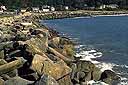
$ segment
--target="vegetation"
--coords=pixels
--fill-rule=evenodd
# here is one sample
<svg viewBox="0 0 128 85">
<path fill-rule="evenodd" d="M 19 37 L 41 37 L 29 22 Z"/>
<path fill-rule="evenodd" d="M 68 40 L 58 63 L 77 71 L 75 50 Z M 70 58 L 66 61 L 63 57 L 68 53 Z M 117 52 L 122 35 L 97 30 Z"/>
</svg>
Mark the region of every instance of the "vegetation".
<svg viewBox="0 0 128 85">
<path fill-rule="evenodd" d="M 15 8 L 26 7 L 30 6 L 28 7 L 37 6 L 48 5 L 57 7 L 60 6 L 69 6 L 71 8 L 76 8 L 81 9 L 85 7 L 85 6 L 94 7 L 99 7 L 100 5 L 107 4 L 105 5 L 110 4 L 115 4 L 119 5 L 120 8 L 127 9 L 128 7 L 128 0 L 0 0 L 0 4 L 3 5 L 7 6 L 9 8 Z"/>
</svg>

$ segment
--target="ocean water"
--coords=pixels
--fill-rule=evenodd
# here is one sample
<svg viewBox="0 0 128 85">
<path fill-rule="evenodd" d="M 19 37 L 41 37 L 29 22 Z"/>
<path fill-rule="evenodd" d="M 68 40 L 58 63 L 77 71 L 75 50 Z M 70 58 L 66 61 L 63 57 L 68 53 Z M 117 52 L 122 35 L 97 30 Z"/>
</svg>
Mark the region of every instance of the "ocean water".
<svg viewBox="0 0 128 85">
<path fill-rule="evenodd" d="M 86 17 L 78 18 L 62 19 L 48 20 L 42 21 L 42 23 L 51 28 L 56 30 L 62 34 L 60 35 L 66 36 L 78 42 L 78 44 L 76 47 L 77 51 L 76 56 L 81 56 L 86 60 L 91 61 L 101 68 L 102 72 L 103 71 L 107 69 L 110 69 L 114 71 L 121 76 L 121 82 L 117 85 L 128 85 L 128 16 L 104 16 L 100 17 L 96 16 L 98 17 Z"/>
</svg>

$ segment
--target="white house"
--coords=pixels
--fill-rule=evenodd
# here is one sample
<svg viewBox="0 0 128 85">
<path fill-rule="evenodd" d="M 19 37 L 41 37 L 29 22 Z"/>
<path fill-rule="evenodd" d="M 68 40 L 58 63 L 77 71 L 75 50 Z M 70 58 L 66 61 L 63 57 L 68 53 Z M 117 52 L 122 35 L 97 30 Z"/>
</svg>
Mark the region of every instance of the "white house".
<svg viewBox="0 0 128 85">
<path fill-rule="evenodd" d="M 39 7 L 32 7 L 32 10 L 35 12 L 39 12 Z"/>
<path fill-rule="evenodd" d="M 106 6 L 109 8 L 110 8 L 114 9 L 120 7 L 116 4 L 111 4 Z"/>
<path fill-rule="evenodd" d="M 119 7 L 117 4 L 112 4 L 108 5 L 102 5 L 98 8 L 101 9 L 110 8 L 115 9 Z"/>
<path fill-rule="evenodd" d="M 43 8 L 42 11 L 45 12 L 49 12 L 51 10 L 48 8 Z"/>
<path fill-rule="evenodd" d="M 3 12 L 7 10 L 5 6 L 1 5 L 3 6 L 0 6 L 0 12 Z"/>
<path fill-rule="evenodd" d="M 50 6 L 45 5 L 43 6 L 42 7 L 42 11 L 45 12 L 49 12 L 50 10 Z"/>
<path fill-rule="evenodd" d="M 51 7 L 51 11 L 55 11 L 55 7 Z"/>
<path fill-rule="evenodd" d="M 66 9 L 64 10 L 69 10 L 69 7 L 67 6 L 63 7 Z"/>
<path fill-rule="evenodd" d="M 106 5 L 102 5 L 98 8 L 101 9 L 107 8 L 106 7 Z"/>
</svg>

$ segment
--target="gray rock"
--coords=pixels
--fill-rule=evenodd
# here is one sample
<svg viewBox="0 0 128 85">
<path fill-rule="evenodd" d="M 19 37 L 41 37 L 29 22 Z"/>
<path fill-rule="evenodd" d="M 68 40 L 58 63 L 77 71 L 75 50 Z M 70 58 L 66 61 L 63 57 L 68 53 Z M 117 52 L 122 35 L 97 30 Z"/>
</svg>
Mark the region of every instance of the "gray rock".
<svg viewBox="0 0 128 85">
<path fill-rule="evenodd" d="M 6 81 L 5 81 L 4 85 L 26 85 L 34 83 L 33 81 L 29 81 L 24 79 L 17 76 L 18 77 L 14 77 Z"/>
<path fill-rule="evenodd" d="M 1 50 L 0 53 L 0 59 L 3 59 L 4 57 L 4 50 Z"/>
<path fill-rule="evenodd" d="M 4 85 L 4 80 L 0 78 L 0 85 Z"/>
<path fill-rule="evenodd" d="M 56 80 L 52 77 L 48 75 L 46 75 L 44 74 L 39 81 L 36 82 L 35 85 L 59 85 Z"/>
<path fill-rule="evenodd" d="M 120 78 L 115 72 L 114 72 L 110 70 L 105 70 L 101 75 L 101 76 L 100 80 L 110 85 L 115 81 L 118 80 L 119 82 Z"/>
</svg>

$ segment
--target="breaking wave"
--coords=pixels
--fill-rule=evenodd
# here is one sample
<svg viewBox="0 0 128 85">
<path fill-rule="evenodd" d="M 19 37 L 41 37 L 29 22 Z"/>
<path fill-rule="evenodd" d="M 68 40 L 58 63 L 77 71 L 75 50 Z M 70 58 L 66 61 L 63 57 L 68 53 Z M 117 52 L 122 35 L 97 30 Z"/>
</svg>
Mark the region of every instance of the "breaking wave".
<svg viewBox="0 0 128 85">
<path fill-rule="evenodd" d="M 95 64 L 98 68 L 100 68 L 102 72 L 106 70 L 111 70 L 116 72 L 121 78 L 121 82 L 120 82 L 116 85 L 128 85 L 128 78 L 127 78 L 124 76 L 123 75 L 127 74 L 128 76 L 128 73 L 127 72 L 117 71 L 112 69 L 116 68 L 120 68 L 124 69 L 122 68 L 128 69 L 128 66 L 126 65 L 119 65 L 112 63 L 108 63 L 100 61 L 94 60 L 97 58 L 102 57 L 103 53 L 98 51 L 99 50 L 97 50 L 93 48 L 89 48 L 85 45 L 78 45 L 74 47 L 77 49 L 77 52 L 75 56 L 78 57 L 82 57 L 81 61 L 82 60 L 85 60 L 90 61 Z M 109 85 L 103 82 L 99 81 L 96 82 L 92 80 L 93 81 L 89 81 L 88 84 L 91 85 Z"/>
</svg>

